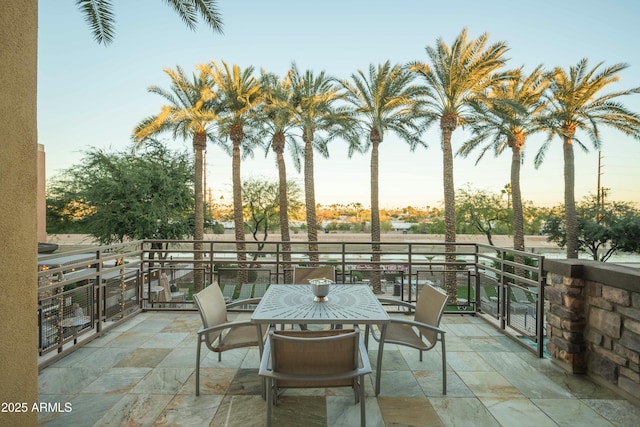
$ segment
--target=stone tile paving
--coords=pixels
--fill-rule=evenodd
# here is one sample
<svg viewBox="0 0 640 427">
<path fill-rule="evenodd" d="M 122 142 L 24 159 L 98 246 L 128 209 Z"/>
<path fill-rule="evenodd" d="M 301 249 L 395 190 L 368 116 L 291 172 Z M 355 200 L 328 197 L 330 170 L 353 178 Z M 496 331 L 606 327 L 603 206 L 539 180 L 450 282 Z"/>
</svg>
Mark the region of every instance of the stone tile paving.
<svg viewBox="0 0 640 427">
<path fill-rule="evenodd" d="M 266 403 L 261 399 L 261 382 L 256 372 L 259 361 L 258 349 L 239 349 L 224 353 L 220 363 L 215 354 L 204 351 L 201 366 L 201 396 L 195 397 L 195 333 L 199 326 L 198 313 L 149 313 L 141 314 L 68 356 L 41 371 L 39 377 L 39 401 L 71 405 L 71 412 L 41 413 L 38 423 L 43 426 L 152 426 L 161 425 L 184 426 L 265 426 Z M 571 375 L 561 370 L 547 359 L 538 359 L 475 316 L 444 316 L 443 327 L 447 330 L 448 394 L 442 396 L 442 377 L 438 350 L 427 351 L 421 363 L 415 350 L 389 345 L 384 349 L 381 395 L 374 397 L 371 379 L 366 384 L 367 425 L 460 426 L 636 426 L 640 415 L 640 408 L 584 377 Z M 359 426 L 359 406 L 355 405 L 350 391 L 341 389 L 310 389 L 306 390 L 290 390 L 283 394 L 273 414 L 276 426 Z M 372 340 L 370 359 L 375 362 L 376 344 Z"/>
</svg>

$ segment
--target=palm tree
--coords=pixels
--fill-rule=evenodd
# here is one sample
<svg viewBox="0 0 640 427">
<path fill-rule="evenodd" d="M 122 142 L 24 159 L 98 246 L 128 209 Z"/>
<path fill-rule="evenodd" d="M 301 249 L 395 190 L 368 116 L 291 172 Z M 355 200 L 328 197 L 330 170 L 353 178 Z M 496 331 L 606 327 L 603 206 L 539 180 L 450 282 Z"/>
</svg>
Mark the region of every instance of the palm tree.
<svg viewBox="0 0 640 427">
<path fill-rule="evenodd" d="M 526 137 L 541 130 L 541 125 L 538 119 L 546 106 L 545 92 L 549 85 L 548 79 L 544 76 L 542 66 L 538 66 L 528 76 L 524 76 L 521 68 L 512 72 L 513 78 L 502 82 L 489 90 L 487 94 L 471 102 L 473 110 L 468 120 L 473 137 L 462 146 L 458 153 L 465 157 L 482 146 L 481 150 L 476 162 L 476 165 L 490 149 L 496 156 L 501 155 L 506 147 L 511 148 L 511 170 L 510 183 L 505 189 L 508 193 L 513 209 L 513 236 L 514 250 L 525 251 L 523 209 L 520 182 L 520 170 Z"/>
<path fill-rule="evenodd" d="M 284 151 L 287 140 L 293 151 L 293 157 L 297 169 L 300 169 L 299 159 L 300 149 L 292 132 L 296 124 L 292 99 L 291 82 L 288 76 L 280 80 L 276 75 L 262 71 L 261 78 L 261 86 L 264 102 L 260 116 L 260 120 L 264 125 L 264 133 L 270 137 L 270 146 L 276 155 L 279 179 L 279 212 L 283 257 L 286 264 L 291 262 L 291 252 L 288 211 L 289 207 L 287 193 L 287 182 L 286 167 L 284 159 Z M 291 269 L 286 269 L 285 274 L 285 283 L 291 283 Z"/>
<path fill-rule="evenodd" d="M 202 64 L 197 67 L 215 82 L 218 96 L 218 133 L 221 140 L 231 139 L 232 145 L 231 149 L 232 157 L 232 179 L 233 205 L 237 254 L 240 268 L 245 266 L 246 254 L 243 208 L 241 188 L 241 147 L 244 156 L 252 155 L 252 148 L 257 142 L 251 126 L 251 122 L 261 101 L 260 83 L 253 75 L 254 68 L 250 66 L 243 70 L 236 64 L 230 68 L 223 60 L 221 67 L 213 60 L 210 64 Z"/>
<path fill-rule="evenodd" d="M 309 244 L 309 258 L 312 263 L 319 260 L 317 243 L 318 239 L 316 211 L 314 171 L 314 148 L 324 157 L 328 157 L 327 143 L 336 136 L 347 140 L 350 145 L 350 155 L 359 142 L 357 134 L 353 131 L 357 123 L 347 109 L 334 106 L 343 97 L 335 83 L 335 80 L 323 71 L 316 75 L 311 70 L 301 73 L 294 62 L 289 73 L 293 95 L 292 99 L 296 121 L 302 132 L 304 159 L 304 181 L 306 212 L 307 229 Z M 327 133 L 321 138 L 315 137 L 318 131 Z"/>
<path fill-rule="evenodd" d="M 158 94 L 167 100 L 168 104 L 162 107 L 160 113 L 146 118 L 139 123 L 134 129 L 133 138 L 137 143 L 141 144 L 157 134 L 170 131 L 174 138 L 192 139 L 193 146 L 195 153 L 195 169 L 194 182 L 195 204 L 194 247 L 194 258 L 197 268 L 198 260 L 202 260 L 202 242 L 204 235 L 203 173 L 203 153 L 206 148 L 207 139 L 211 137 L 209 127 L 219 118 L 212 106 L 212 102 L 216 97 L 213 88 L 214 84 L 207 74 L 201 71 L 199 75 L 193 74 L 191 80 L 187 76 L 181 67 L 177 66 L 175 71 L 168 68 L 163 71 L 168 74 L 171 80 L 170 90 L 166 90 L 154 85 L 148 88 L 149 92 Z M 195 291 L 203 289 L 203 274 L 194 274 L 194 281 Z"/>
<path fill-rule="evenodd" d="M 451 141 L 452 134 L 458 125 L 465 125 L 468 101 L 504 77 L 496 72 L 507 60 L 503 57 L 508 48 L 503 41 L 487 46 L 488 34 L 484 33 L 474 40 L 468 40 L 467 28 L 464 28 L 449 48 L 442 39 L 438 38 L 435 47 L 427 46 L 426 51 L 432 65 L 416 62 L 410 65 L 412 69 L 424 77 L 426 86 L 430 90 L 427 97 L 427 107 L 426 114 L 430 116 L 429 122 L 439 119 L 441 131 L 441 144 L 443 152 L 443 175 L 445 218 L 445 243 L 452 243 L 456 243 L 455 206 L 455 192 L 453 174 L 453 155 Z M 452 305 L 457 302 L 457 287 L 455 273 L 450 272 L 445 275 L 445 285 Z M 446 256 L 446 262 L 453 266 L 456 246 L 452 244 L 445 247 L 445 251 L 452 254 Z"/>
<path fill-rule="evenodd" d="M 420 108 L 420 97 L 425 94 L 425 87 L 411 84 L 415 76 L 405 67 L 387 62 L 379 66 L 370 65 L 368 75 L 361 70 L 356 74 L 352 74 L 350 81 L 343 81 L 342 84 L 346 91 L 345 99 L 355 107 L 362 126 L 366 129 L 368 138 L 367 145 L 371 147 L 371 235 L 374 267 L 378 268 L 380 257 L 380 221 L 378 185 L 379 177 L 378 165 L 379 161 L 379 146 L 386 131 L 392 131 L 408 143 L 412 152 L 418 145 L 427 146 L 420 138 L 423 129 L 422 120 L 424 116 Z M 380 274 L 374 274 L 371 279 L 374 292 L 381 293 Z"/>
<path fill-rule="evenodd" d="M 111 0 L 76 0 L 76 4 L 85 16 L 85 20 L 90 27 L 97 42 L 107 45 L 113 41 L 115 19 Z M 165 0 L 178 14 L 190 30 L 196 29 L 199 14 L 206 23 L 211 27 L 214 32 L 222 33 L 222 20 L 217 8 L 216 0 Z"/>
<path fill-rule="evenodd" d="M 620 63 L 602 69 L 602 61 L 592 69 L 588 69 L 588 62 L 585 57 L 576 65 L 569 68 L 568 72 L 558 66 L 549 74 L 551 101 L 544 122 L 549 130 L 548 138 L 537 153 L 535 160 L 536 168 L 542 163 L 551 141 L 556 134 L 563 142 L 564 174 L 564 193 L 566 240 L 566 258 L 578 258 L 578 226 L 575 202 L 575 165 L 573 148 L 574 142 L 586 151 L 586 146 L 575 136 L 578 130 L 585 131 L 595 148 L 600 149 L 601 144 L 600 125 L 608 126 L 640 140 L 640 115 L 625 108 L 616 98 L 633 94 L 640 93 L 640 87 L 623 91 L 601 94 L 602 89 L 619 80 L 619 73 L 628 67 L 628 64 Z"/>
</svg>

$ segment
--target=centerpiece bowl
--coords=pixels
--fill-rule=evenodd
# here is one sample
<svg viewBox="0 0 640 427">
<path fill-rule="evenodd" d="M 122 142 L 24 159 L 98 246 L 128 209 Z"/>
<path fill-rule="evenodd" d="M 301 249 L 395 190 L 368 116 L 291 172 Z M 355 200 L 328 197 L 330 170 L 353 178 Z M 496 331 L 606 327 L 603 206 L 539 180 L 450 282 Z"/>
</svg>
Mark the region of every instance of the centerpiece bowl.
<svg viewBox="0 0 640 427">
<path fill-rule="evenodd" d="M 333 282 L 332 280 L 324 278 L 319 278 L 315 279 L 310 279 L 309 282 L 312 286 L 312 290 L 314 295 L 314 301 L 319 302 L 324 302 L 328 300 L 328 295 L 330 290 L 330 286 Z"/>
</svg>

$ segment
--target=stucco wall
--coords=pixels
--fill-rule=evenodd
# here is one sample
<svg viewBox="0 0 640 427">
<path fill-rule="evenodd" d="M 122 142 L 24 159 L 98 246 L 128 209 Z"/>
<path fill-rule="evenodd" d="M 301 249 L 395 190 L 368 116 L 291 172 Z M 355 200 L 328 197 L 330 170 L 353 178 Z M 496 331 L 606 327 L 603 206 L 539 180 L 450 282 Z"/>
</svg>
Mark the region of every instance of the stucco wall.
<svg viewBox="0 0 640 427">
<path fill-rule="evenodd" d="M 37 254 L 36 211 L 37 140 L 36 131 L 37 21 L 37 0 L 3 0 L 0 12 L 0 77 L 1 86 L 0 109 L 0 219 L 0 288 L 2 295 L 0 302 L 0 394 L 2 402 L 26 403 L 25 413 L 16 412 L 16 406 L 3 408 L 14 412 L 0 412 L 0 425 L 7 426 L 37 425 L 37 412 L 32 412 L 32 406 L 37 400 L 38 381 L 37 360 L 37 329 L 36 264 Z"/>
</svg>

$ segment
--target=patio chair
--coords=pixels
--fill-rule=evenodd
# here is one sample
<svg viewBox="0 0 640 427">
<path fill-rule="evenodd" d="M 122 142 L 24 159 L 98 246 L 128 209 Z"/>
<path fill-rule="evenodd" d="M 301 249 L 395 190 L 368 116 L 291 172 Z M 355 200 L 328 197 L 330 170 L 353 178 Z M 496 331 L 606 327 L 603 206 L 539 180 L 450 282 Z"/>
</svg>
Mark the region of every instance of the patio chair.
<svg viewBox="0 0 640 427">
<path fill-rule="evenodd" d="M 325 266 L 321 267 L 295 267 L 294 270 L 293 284 L 309 284 L 310 279 L 319 279 L 323 278 L 328 279 L 335 281 L 335 267 L 331 266 Z M 300 324 L 300 329 L 304 330 L 308 329 L 308 326 L 304 324 Z"/>
<path fill-rule="evenodd" d="M 256 298 L 261 298 L 266 292 L 268 284 L 255 284 L 253 293 L 254 291 L 253 297 Z"/>
<path fill-rule="evenodd" d="M 198 331 L 196 359 L 196 396 L 199 395 L 199 377 L 202 342 L 206 345 L 209 350 L 218 353 L 218 361 L 221 361 L 222 352 L 233 349 L 246 347 L 259 346 L 261 353 L 263 344 L 261 326 L 253 324 L 248 320 L 242 321 L 228 322 L 227 315 L 227 308 L 238 305 L 257 304 L 260 299 L 241 300 L 235 301 L 229 304 L 225 304 L 224 297 L 218 285 L 212 285 L 192 296 L 201 316 L 202 326 Z"/>
<path fill-rule="evenodd" d="M 405 301 L 399 301 L 395 299 L 386 299 L 380 298 L 381 302 L 388 302 L 415 310 L 414 320 L 392 317 L 390 323 L 387 327 L 384 344 L 389 343 L 419 349 L 419 360 L 423 361 L 423 352 L 433 349 L 440 340 L 442 357 L 443 392 L 446 396 L 446 363 L 445 340 L 445 331 L 439 327 L 440 321 L 448 299 L 448 295 L 441 290 L 429 285 L 424 285 L 415 305 Z M 366 331 L 367 335 L 370 330 L 376 342 L 380 340 L 380 334 L 367 324 Z M 382 366 L 378 365 L 376 378 L 379 378 Z"/>
<path fill-rule="evenodd" d="M 223 290 L 222 290 L 224 298 L 227 303 L 231 302 L 234 298 L 235 288 L 236 290 L 236 285 L 229 284 L 225 284 Z"/>
<path fill-rule="evenodd" d="M 282 389 L 294 388 L 353 387 L 355 403 L 360 403 L 361 425 L 366 426 L 365 409 L 364 377 L 372 372 L 366 349 L 356 325 L 355 329 L 315 331 L 281 331 L 271 330 L 266 341 L 258 374 L 267 380 L 266 396 L 267 402 L 267 426 L 271 426 L 272 406 L 276 404 Z"/>
</svg>

